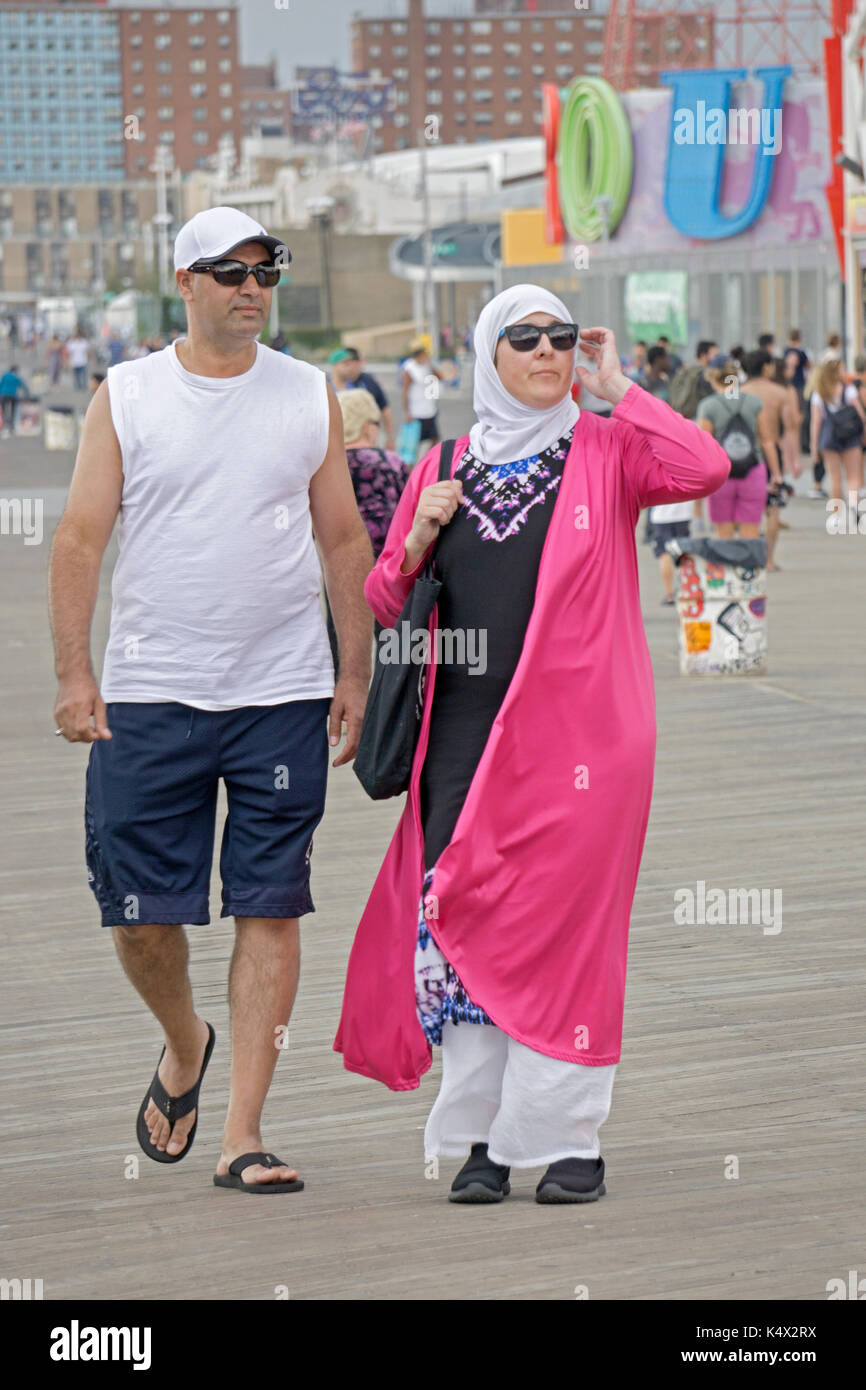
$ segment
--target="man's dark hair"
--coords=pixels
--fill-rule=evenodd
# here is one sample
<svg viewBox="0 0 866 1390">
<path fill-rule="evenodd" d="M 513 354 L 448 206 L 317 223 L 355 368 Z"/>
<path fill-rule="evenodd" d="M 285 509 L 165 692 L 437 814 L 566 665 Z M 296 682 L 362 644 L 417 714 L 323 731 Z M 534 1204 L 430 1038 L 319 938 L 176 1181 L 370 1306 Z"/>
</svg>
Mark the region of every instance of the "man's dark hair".
<svg viewBox="0 0 866 1390">
<path fill-rule="evenodd" d="M 668 353 L 666 348 L 658 344 L 649 348 L 647 355 L 647 364 L 653 366 L 662 359 L 667 358 Z"/>
<path fill-rule="evenodd" d="M 18 364 L 12 364 L 8 369 L 9 372 L 14 373 L 18 372 Z"/>
<path fill-rule="evenodd" d="M 105 379 L 105 374 L 98 372 L 92 372 L 90 375 L 91 379 L 101 384 Z"/>
<path fill-rule="evenodd" d="M 801 340 L 802 335 L 800 329 L 796 328 L 791 328 L 789 331 L 789 341 L 799 343 Z"/>
<path fill-rule="evenodd" d="M 698 359 L 710 352 L 711 349 L 718 346 L 715 340 L 701 340 L 697 342 L 696 355 Z"/>
<path fill-rule="evenodd" d="M 764 349 L 760 348 L 747 353 L 742 360 L 743 368 L 750 379 L 762 376 L 765 365 L 773 361 L 772 355 Z"/>
<path fill-rule="evenodd" d="M 647 344 L 645 340 L 636 340 L 635 346 L 640 346 L 646 348 Z"/>
<path fill-rule="evenodd" d="M 772 333 L 764 333 L 759 336 L 758 343 L 758 348 L 761 350 L 768 350 L 771 344 L 775 343 L 775 335 Z"/>
<path fill-rule="evenodd" d="M 348 355 L 348 358 L 356 361 L 360 359 L 360 354 L 357 349 L 351 347 L 344 349 Z"/>
<path fill-rule="evenodd" d="M 670 345 L 670 340 L 667 336 L 663 335 L 658 335 L 657 342 L 659 344 Z"/>
</svg>

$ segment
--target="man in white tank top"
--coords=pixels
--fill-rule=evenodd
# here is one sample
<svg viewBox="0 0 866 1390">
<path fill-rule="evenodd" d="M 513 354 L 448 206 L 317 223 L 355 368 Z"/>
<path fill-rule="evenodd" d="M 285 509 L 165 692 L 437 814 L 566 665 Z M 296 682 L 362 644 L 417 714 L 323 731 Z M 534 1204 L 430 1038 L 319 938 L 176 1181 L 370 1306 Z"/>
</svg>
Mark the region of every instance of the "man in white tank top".
<svg viewBox="0 0 866 1390">
<path fill-rule="evenodd" d="M 145 1153 L 161 1163 L 177 1162 L 189 1152 L 195 1132 L 201 1081 L 214 1044 L 213 1028 L 194 1012 L 184 923 L 207 923 L 217 787 L 224 780 L 229 808 L 220 852 L 224 916 L 235 916 L 236 938 L 229 979 L 232 1041 L 231 1090 L 215 1184 L 245 1192 L 301 1190 L 297 1172 L 265 1148 L 260 1130 L 261 1112 L 294 1002 L 299 968 L 298 917 L 314 909 L 308 886 L 312 835 L 323 813 L 328 754 L 346 725 L 346 743 L 333 766 L 348 764 L 355 754 L 369 682 L 372 621 L 362 590 L 373 557 L 349 476 L 337 399 L 319 368 L 266 348 L 256 340 L 268 317 L 273 286 L 292 255 L 253 219 L 231 207 L 201 212 L 181 228 L 175 244 L 176 282 L 187 309 L 188 335 L 158 352 L 112 367 L 89 405 L 66 507 L 51 548 L 50 601 L 59 688 L 54 716 L 67 741 L 91 743 L 85 804 L 86 852 L 90 883 L 127 975 L 163 1028 L 166 1047 L 139 1109 L 136 1134 Z M 102 556 L 119 516 L 119 553 L 113 576 L 111 622 L 100 689 L 91 663 L 90 634 Z M 321 602 L 315 532 L 341 648 L 337 686 Z"/>
</svg>

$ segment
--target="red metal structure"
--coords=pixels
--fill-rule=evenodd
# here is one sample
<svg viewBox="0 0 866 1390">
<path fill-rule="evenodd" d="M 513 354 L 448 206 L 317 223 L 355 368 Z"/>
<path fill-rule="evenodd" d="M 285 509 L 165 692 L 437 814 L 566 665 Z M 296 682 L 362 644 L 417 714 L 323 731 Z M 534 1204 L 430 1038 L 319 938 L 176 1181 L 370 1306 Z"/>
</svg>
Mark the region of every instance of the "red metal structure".
<svg viewBox="0 0 866 1390">
<path fill-rule="evenodd" d="M 610 0 L 602 75 L 618 90 L 657 85 L 659 71 L 691 67 L 751 67 L 790 64 L 798 76 L 824 75 L 824 41 L 835 31 L 836 12 L 847 7 L 846 0 L 708 0 Z"/>
</svg>

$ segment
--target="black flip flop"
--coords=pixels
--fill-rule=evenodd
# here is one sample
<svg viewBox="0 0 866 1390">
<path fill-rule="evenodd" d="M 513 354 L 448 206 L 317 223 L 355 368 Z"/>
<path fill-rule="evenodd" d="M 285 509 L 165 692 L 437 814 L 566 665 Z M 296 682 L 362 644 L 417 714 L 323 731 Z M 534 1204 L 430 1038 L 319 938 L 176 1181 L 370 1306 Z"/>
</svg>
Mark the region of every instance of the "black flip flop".
<svg viewBox="0 0 866 1390">
<path fill-rule="evenodd" d="M 198 1080 L 191 1089 L 179 1097 L 169 1097 L 159 1078 L 159 1068 L 165 1052 L 163 1048 L 155 1074 L 142 1103 L 137 1118 L 136 1131 L 139 1144 L 147 1156 L 157 1162 L 171 1164 L 181 1161 L 191 1149 L 197 1129 L 200 1087 L 214 1047 L 215 1035 L 213 1027 L 208 1023 L 209 1036 Z M 185 1146 L 179 1154 L 170 1155 L 165 1151 L 158 1150 L 151 1142 L 150 1135 L 144 1120 L 145 1112 L 151 1099 L 163 1115 L 173 1126 L 176 1121 L 195 1109 L 197 1113 Z"/>
<path fill-rule="evenodd" d="M 213 1180 L 215 1186 L 235 1189 L 252 1194 L 290 1193 L 302 1190 L 305 1183 L 300 1179 L 289 1182 L 245 1183 L 241 1175 L 245 1168 L 258 1164 L 268 1168 L 284 1166 L 291 1167 L 270 1153 L 259 1152 L 242 1154 L 231 1163 L 227 1175 L 214 1175 Z"/>
</svg>

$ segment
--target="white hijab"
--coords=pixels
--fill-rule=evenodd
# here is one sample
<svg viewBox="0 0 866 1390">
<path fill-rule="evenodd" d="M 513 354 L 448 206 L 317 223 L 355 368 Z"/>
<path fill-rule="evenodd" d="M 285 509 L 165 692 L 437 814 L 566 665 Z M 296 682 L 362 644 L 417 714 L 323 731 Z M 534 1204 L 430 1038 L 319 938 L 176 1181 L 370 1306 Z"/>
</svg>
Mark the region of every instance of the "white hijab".
<svg viewBox="0 0 866 1390">
<path fill-rule="evenodd" d="M 535 408 L 518 401 L 504 386 L 493 360 L 500 330 L 536 311 L 553 314 L 562 322 L 572 322 L 571 315 L 562 301 L 544 287 L 528 284 L 520 284 L 508 288 L 489 301 L 481 311 L 474 332 L 475 358 L 473 404 L 477 419 L 470 431 L 470 450 L 475 458 L 489 465 L 508 463 L 536 455 L 562 437 L 579 418 L 579 406 L 571 399 L 570 386 L 574 376 L 574 348 L 569 390 L 559 403 L 546 409 Z"/>
</svg>

